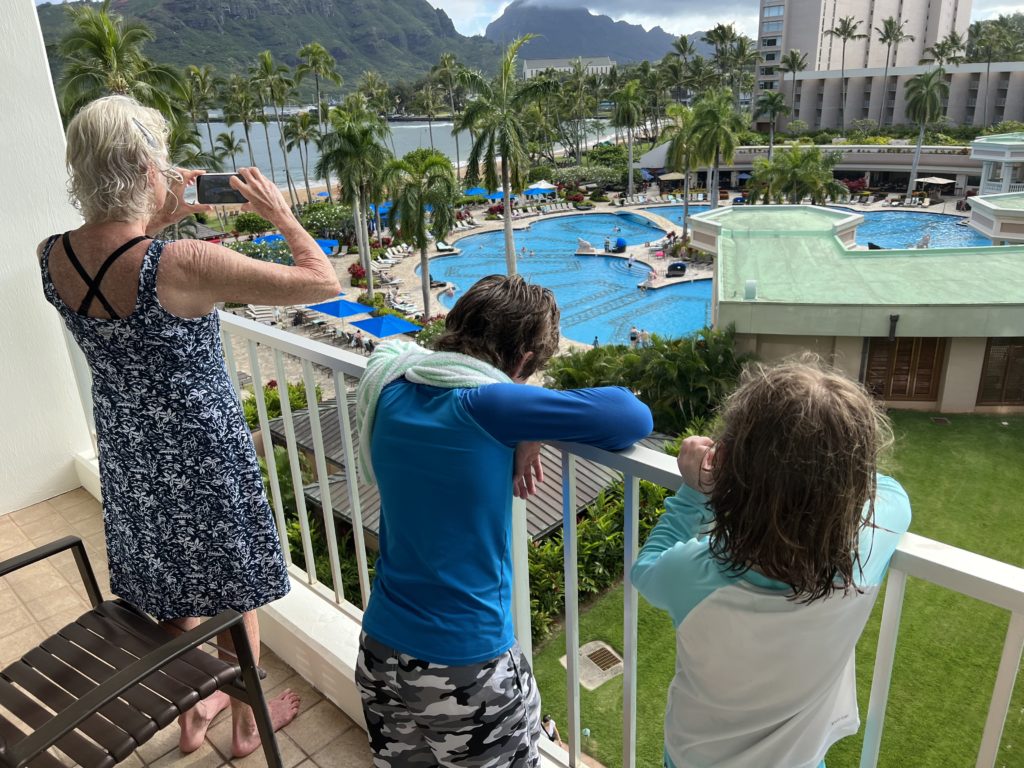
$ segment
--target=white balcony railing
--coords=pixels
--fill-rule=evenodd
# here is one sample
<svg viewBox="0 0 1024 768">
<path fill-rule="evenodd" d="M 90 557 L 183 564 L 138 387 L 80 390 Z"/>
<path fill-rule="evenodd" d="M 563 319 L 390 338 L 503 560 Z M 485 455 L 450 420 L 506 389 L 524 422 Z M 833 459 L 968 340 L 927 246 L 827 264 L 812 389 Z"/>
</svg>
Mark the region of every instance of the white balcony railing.
<svg viewBox="0 0 1024 768">
<path fill-rule="evenodd" d="M 877 766 L 907 576 L 911 576 L 1007 610 L 1011 615 L 976 763 L 977 768 L 994 766 L 1024 645 L 1024 570 L 912 534 L 905 534 L 893 558 L 886 590 L 866 721 L 860 768 Z M 566 766 L 582 766 L 579 679 L 579 614 L 576 540 L 575 462 L 582 458 L 621 472 L 624 478 L 624 571 L 629 572 L 638 551 L 639 483 L 642 479 L 673 490 L 679 482 L 673 457 L 638 446 L 618 454 L 578 445 L 556 444 L 562 454 L 568 720 L 563 731 L 568 751 Z M 356 467 L 353 431 L 345 395 L 363 372 L 366 358 L 297 335 L 221 313 L 227 365 L 237 388 L 240 369 L 248 372 L 257 391 L 272 377 L 284 388 L 289 365 L 300 372 L 309 402 L 313 402 L 317 381 L 340 394 L 330 415 L 340 424 L 344 467 Z M 346 594 L 341 586 L 340 555 L 335 542 L 333 509 L 321 421 L 323 409 L 309 410 L 316 479 L 320 490 L 333 587 L 328 589 L 309 568 L 300 569 L 288 559 L 293 575 L 349 616 L 359 616 L 370 590 L 357 483 L 349 483 L 347 496 L 357 558 L 359 594 Z M 623 768 L 636 768 L 637 633 L 638 595 L 627 583 L 624 594 Z M 514 514 L 515 579 L 514 592 L 516 631 L 525 652 L 531 656 L 526 531 L 522 506 Z M 258 413 L 269 473 L 272 502 L 286 554 L 288 548 L 280 486 L 275 467 L 266 409 L 257 397 Z M 294 418 L 285 396 L 281 398 L 282 414 L 294 488 L 302 489 Z M 310 517 L 301 491 L 295 494 L 305 563 L 313 563 Z"/>
</svg>

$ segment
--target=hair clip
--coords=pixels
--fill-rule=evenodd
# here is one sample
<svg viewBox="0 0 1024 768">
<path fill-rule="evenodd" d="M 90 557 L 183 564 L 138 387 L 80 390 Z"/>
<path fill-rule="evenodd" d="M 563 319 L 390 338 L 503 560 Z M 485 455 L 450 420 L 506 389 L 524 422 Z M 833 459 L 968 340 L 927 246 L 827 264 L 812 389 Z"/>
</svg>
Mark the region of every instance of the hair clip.
<svg viewBox="0 0 1024 768">
<path fill-rule="evenodd" d="M 144 139 L 151 149 L 155 150 L 159 149 L 159 143 L 150 131 L 136 118 L 132 117 L 131 119 L 142 135 Z"/>
</svg>

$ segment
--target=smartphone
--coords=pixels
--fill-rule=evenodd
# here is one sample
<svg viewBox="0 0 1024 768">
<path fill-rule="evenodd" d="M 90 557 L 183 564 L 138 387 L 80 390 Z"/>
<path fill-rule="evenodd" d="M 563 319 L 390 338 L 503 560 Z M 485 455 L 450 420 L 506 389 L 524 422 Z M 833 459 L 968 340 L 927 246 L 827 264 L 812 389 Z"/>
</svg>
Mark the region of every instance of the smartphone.
<svg viewBox="0 0 1024 768">
<path fill-rule="evenodd" d="M 199 176 L 196 181 L 197 199 L 198 204 L 241 204 L 247 202 L 246 198 L 238 191 L 229 185 L 229 179 L 238 174 L 230 173 L 207 173 Z"/>
</svg>

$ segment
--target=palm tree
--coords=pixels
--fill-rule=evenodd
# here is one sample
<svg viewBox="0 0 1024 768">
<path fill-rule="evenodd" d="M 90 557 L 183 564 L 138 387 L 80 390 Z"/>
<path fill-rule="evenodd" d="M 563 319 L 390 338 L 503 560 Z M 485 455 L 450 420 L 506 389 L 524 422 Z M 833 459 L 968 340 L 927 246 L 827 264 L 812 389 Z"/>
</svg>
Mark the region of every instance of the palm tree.
<svg viewBox="0 0 1024 768">
<path fill-rule="evenodd" d="M 251 83 L 248 79 L 236 74 L 232 74 L 226 83 L 224 97 L 225 101 L 224 116 L 226 124 L 230 126 L 237 122 L 242 123 L 245 136 L 244 143 L 248 151 L 249 161 L 250 166 L 255 166 L 250 132 L 252 124 L 263 119 L 263 113 Z"/>
<path fill-rule="evenodd" d="M 634 195 L 634 170 L 633 166 L 634 140 L 634 133 L 637 126 L 642 122 L 643 114 L 643 104 L 640 92 L 640 81 L 631 79 L 612 95 L 614 106 L 611 123 L 615 126 L 626 129 L 628 152 L 627 175 L 627 195 Z"/>
<path fill-rule="evenodd" d="M 734 110 L 732 93 L 725 87 L 710 92 L 694 106 L 693 138 L 698 160 L 712 163 L 710 188 L 711 207 L 716 208 L 718 204 L 719 190 L 719 168 L 721 161 L 731 162 L 739 142 L 738 133 L 744 129 L 744 119 Z"/>
<path fill-rule="evenodd" d="M 173 120 L 180 116 L 179 103 L 184 93 L 181 79 L 174 69 L 166 65 L 153 63 L 142 52 L 143 45 L 154 38 L 152 31 L 142 22 L 126 20 L 119 15 L 111 15 L 109 9 L 111 0 L 104 0 L 98 8 L 86 3 L 65 6 L 71 24 L 58 45 L 59 54 L 65 59 L 59 92 L 63 115 L 68 119 L 87 103 L 101 96 L 113 94 L 131 95 L 139 102 L 157 109 Z"/>
<path fill-rule="evenodd" d="M 320 83 L 321 78 L 340 86 L 343 81 L 342 76 L 337 72 L 335 60 L 322 44 L 314 41 L 300 48 L 298 52 L 299 57 L 303 59 L 296 69 L 296 85 L 300 84 L 305 77 L 310 75 L 314 77 L 318 126 L 321 136 L 325 133 L 324 119 L 326 110 L 322 106 Z M 330 177 L 325 177 L 329 201 L 333 202 Z"/>
<path fill-rule="evenodd" d="M 793 77 L 792 82 L 790 105 L 789 109 L 791 114 L 795 114 L 796 76 L 798 72 L 804 71 L 807 67 L 807 54 L 802 53 L 796 49 L 790 49 L 787 53 L 782 56 L 778 67 L 779 71 L 785 74 L 792 73 Z"/>
<path fill-rule="evenodd" d="M 699 55 L 695 55 L 686 63 L 684 77 L 684 86 L 691 94 L 695 94 L 699 98 L 709 91 L 721 84 L 721 78 L 715 66 L 707 59 Z"/>
<path fill-rule="evenodd" d="M 320 134 L 319 129 L 310 112 L 304 112 L 292 116 L 288 119 L 283 127 L 288 151 L 298 148 L 302 165 L 304 184 L 307 195 L 307 203 L 313 202 L 313 197 L 309 184 L 308 161 L 308 153 L 309 143 L 318 141 Z"/>
<path fill-rule="evenodd" d="M 294 81 L 289 77 L 290 71 L 286 65 L 279 65 L 274 61 L 272 53 L 267 49 L 258 54 L 256 66 L 250 69 L 250 73 L 260 91 L 273 106 L 279 135 L 279 148 L 282 154 L 287 185 L 293 206 L 298 204 L 298 198 L 289 169 L 280 110 L 285 104 L 295 85 Z M 270 153 L 269 136 L 267 136 L 268 154 Z"/>
<path fill-rule="evenodd" d="M 445 239 L 455 225 L 455 212 L 453 203 L 460 191 L 449 158 L 435 150 L 416 150 L 388 164 L 385 174 L 386 183 L 392 194 L 393 206 L 391 212 L 392 226 L 400 226 L 402 239 L 410 243 L 420 252 L 424 323 L 430 316 L 430 281 L 428 252 L 429 243 L 428 232 L 437 240 Z"/>
<path fill-rule="evenodd" d="M 667 116 L 670 121 L 661 135 L 668 143 L 666 154 L 666 166 L 669 170 L 682 173 L 684 177 L 683 202 L 683 237 L 684 243 L 688 235 L 690 173 L 696 153 L 693 134 L 693 111 L 686 106 L 673 104 L 667 108 Z"/>
<path fill-rule="evenodd" d="M 216 140 L 217 150 L 222 157 L 226 156 L 230 158 L 233 170 L 233 172 L 237 172 L 237 167 L 235 157 L 242 152 L 247 143 L 244 139 L 240 140 L 235 137 L 233 133 L 229 131 L 218 133 Z"/>
<path fill-rule="evenodd" d="M 352 115 L 336 108 L 331 110 L 332 130 L 323 138 L 322 151 L 315 170 L 317 176 L 325 176 L 328 168 L 334 171 L 338 178 L 342 200 L 352 206 L 354 223 L 363 267 L 366 272 L 368 297 L 373 300 L 373 275 L 370 263 L 369 238 L 365 213 L 371 177 L 376 170 L 384 167 L 391 157 L 381 142 L 385 134 L 378 119 L 374 116 Z"/>
<path fill-rule="evenodd" d="M 198 111 L 202 111 L 207 130 L 210 148 L 212 153 L 214 147 L 214 143 L 209 115 L 209 109 L 215 104 L 218 91 L 218 83 L 211 67 L 190 65 L 186 70 L 187 80 L 187 89 L 190 99 L 195 105 Z M 193 113 L 193 121 L 196 120 L 197 115 Z"/>
<path fill-rule="evenodd" d="M 704 34 L 702 38 L 704 42 L 713 46 L 715 50 L 713 58 L 721 78 L 726 79 L 730 67 L 729 56 L 729 49 L 738 38 L 738 34 L 733 24 L 726 24 L 720 23 Z"/>
<path fill-rule="evenodd" d="M 845 56 L 847 43 L 852 40 L 867 39 L 867 35 L 857 31 L 861 22 L 852 16 L 841 17 L 836 26 L 825 31 L 826 35 L 839 39 L 842 45 L 841 58 L 841 65 L 842 99 L 840 107 L 840 130 L 845 133 L 845 108 L 847 97 L 847 82 L 845 76 Z"/>
<path fill-rule="evenodd" d="M 824 204 L 829 197 L 836 199 L 847 192 L 846 187 L 834 179 L 833 170 L 842 157 L 839 152 L 825 152 L 818 146 L 806 147 L 793 146 L 781 149 L 772 159 L 758 158 L 754 164 L 754 170 L 748 188 L 752 200 L 756 201 L 797 204 L 806 197 L 811 199 L 814 204 Z"/>
<path fill-rule="evenodd" d="M 527 137 L 522 115 L 526 106 L 551 88 L 543 79 L 520 81 L 517 76 L 517 57 L 520 48 L 535 36 L 526 35 L 516 39 L 508 45 L 502 58 L 497 75 L 487 82 L 477 72 L 467 76 L 467 82 L 477 97 L 466 106 L 456 130 L 470 129 L 474 137 L 467 163 L 467 180 L 476 181 L 482 179 L 489 189 L 501 188 L 504 210 L 504 238 L 507 272 L 511 275 L 516 273 L 516 256 L 512 229 L 510 195 L 523 189 L 528 161 Z"/>
<path fill-rule="evenodd" d="M 392 101 L 390 87 L 377 71 L 369 70 L 363 73 L 356 93 L 364 98 L 364 108 L 374 113 L 385 124 L 395 105 Z M 394 143 L 392 138 L 391 143 L 392 154 L 395 150 Z M 355 94 L 351 94 L 346 100 L 350 99 Z"/>
<path fill-rule="evenodd" d="M 696 54 L 696 47 L 689 37 L 682 35 L 672 42 L 672 49 L 669 54 L 679 58 L 685 63 Z"/>
<path fill-rule="evenodd" d="M 745 35 L 739 35 L 732 43 L 727 51 L 728 73 L 728 78 L 734 94 L 734 108 L 739 110 L 739 104 L 740 94 L 749 92 L 753 84 L 753 73 L 761 60 L 761 54 L 753 40 Z"/>
<path fill-rule="evenodd" d="M 762 92 L 755 105 L 754 118 L 765 116 L 769 122 L 769 143 L 768 158 L 772 158 L 774 142 L 775 127 L 778 116 L 783 116 L 789 114 L 790 110 L 785 104 L 783 93 L 773 90 Z"/>
<path fill-rule="evenodd" d="M 445 52 L 440 57 L 438 63 L 431 69 L 431 75 L 437 78 L 447 92 L 453 125 L 453 135 L 455 140 L 456 160 L 456 175 L 461 177 L 461 161 L 459 139 L 459 131 L 455 129 L 455 125 L 458 121 L 458 112 L 456 102 L 456 91 L 464 78 L 464 66 L 458 62 L 457 57 L 452 52 Z"/>
<path fill-rule="evenodd" d="M 437 116 L 440 106 L 439 95 L 433 83 L 428 80 L 419 92 L 416 100 L 417 108 L 427 117 L 429 140 L 431 149 L 435 149 L 433 137 L 432 126 L 433 119 Z"/>
<path fill-rule="evenodd" d="M 883 20 L 881 28 L 875 26 L 874 30 L 879 36 L 878 41 L 886 45 L 886 57 L 883 78 L 883 92 L 880 101 L 878 126 L 882 128 L 883 124 L 885 107 L 888 100 L 888 69 L 890 65 L 890 55 L 894 47 L 898 50 L 899 43 L 905 41 L 914 41 L 914 36 L 903 32 L 905 22 L 898 20 L 894 17 L 889 17 Z"/>
<path fill-rule="evenodd" d="M 945 78 L 946 72 L 940 67 L 910 78 L 905 84 L 906 116 L 918 124 L 919 131 L 907 192 L 908 197 L 913 193 L 916 183 L 917 173 L 926 126 L 930 122 L 937 120 L 943 113 L 943 100 L 948 96 L 949 85 Z"/>
<path fill-rule="evenodd" d="M 971 24 L 969 37 L 972 59 L 986 62 L 983 126 L 987 127 L 989 123 L 990 85 L 991 63 L 998 53 L 1002 53 L 1001 49 L 1006 47 L 1005 31 L 992 21 L 984 21 Z"/>
</svg>

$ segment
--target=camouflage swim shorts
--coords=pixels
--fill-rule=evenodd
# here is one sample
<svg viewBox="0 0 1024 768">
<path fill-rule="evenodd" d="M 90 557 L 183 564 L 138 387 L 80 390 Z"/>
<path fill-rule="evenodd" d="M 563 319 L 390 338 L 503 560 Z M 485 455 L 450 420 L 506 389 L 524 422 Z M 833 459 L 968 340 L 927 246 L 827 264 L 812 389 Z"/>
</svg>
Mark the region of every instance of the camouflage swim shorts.
<svg viewBox="0 0 1024 768">
<path fill-rule="evenodd" d="M 419 660 L 383 645 L 364 634 L 360 637 L 360 651 L 355 677 L 361 696 L 375 768 L 536 768 L 540 764 L 537 743 L 541 732 L 539 692 L 528 663 L 522 656 L 518 643 L 499 657 L 472 665 L 448 666 Z"/>
</svg>

